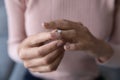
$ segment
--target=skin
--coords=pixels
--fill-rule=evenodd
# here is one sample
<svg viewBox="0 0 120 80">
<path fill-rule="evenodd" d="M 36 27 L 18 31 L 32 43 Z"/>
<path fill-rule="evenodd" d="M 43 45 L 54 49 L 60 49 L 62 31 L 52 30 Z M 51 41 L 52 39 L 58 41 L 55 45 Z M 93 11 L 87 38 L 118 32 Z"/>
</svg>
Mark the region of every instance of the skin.
<svg viewBox="0 0 120 80">
<path fill-rule="evenodd" d="M 45 23 L 44 22 L 44 27 L 47 29 L 51 29 L 55 31 L 49 32 L 47 32 L 36 34 L 25 39 L 20 45 L 18 50 L 20 58 L 23 60 L 24 66 L 30 70 L 30 71 L 35 72 L 50 72 L 56 70 L 60 63 L 64 55 L 64 51 L 82 51 L 80 50 L 86 51 L 90 51 L 90 55 L 92 55 L 97 59 L 102 62 L 104 62 L 108 60 L 113 54 L 113 51 L 110 45 L 105 42 L 104 40 L 100 40 L 94 37 L 90 32 L 87 27 L 86 27 L 82 24 L 79 22 L 75 22 L 67 20 L 57 20 Z M 56 33 L 56 29 L 58 29 L 62 30 L 62 31 L 60 35 L 57 31 Z M 45 43 L 48 42 L 49 40 L 49 43 Z"/>
<path fill-rule="evenodd" d="M 53 38 L 52 37 L 50 32 L 45 32 L 47 33 L 41 33 L 34 35 L 31 36 L 25 39 L 20 45 L 18 50 L 20 58 L 21 58 L 23 62 L 25 67 L 29 69 L 30 71 L 35 72 L 48 72 L 56 70 L 64 54 L 64 47 L 63 49 L 64 42 L 61 40 L 53 40 Z M 43 43 L 48 41 L 48 40 L 52 40 L 54 41 L 50 42 L 45 44 Z"/>
</svg>

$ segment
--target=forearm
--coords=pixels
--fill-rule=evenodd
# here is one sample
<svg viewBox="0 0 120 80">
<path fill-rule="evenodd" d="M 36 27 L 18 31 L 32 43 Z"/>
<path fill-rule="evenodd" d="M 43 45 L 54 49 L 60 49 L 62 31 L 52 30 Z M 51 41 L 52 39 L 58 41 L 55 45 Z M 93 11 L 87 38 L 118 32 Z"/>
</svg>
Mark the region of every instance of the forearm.
<svg viewBox="0 0 120 80">
<path fill-rule="evenodd" d="M 5 0 L 6 9 L 8 18 L 8 25 L 9 23 L 8 28 L 8 37 L 9 35 L 8 42 L 8 49 L 10 57 L 16 62 L 21 62 L 18 56 L 18 52 L 17 51 L 19 43 L 26 38 L 25 23 L 25 18 L 24 16 L 26 8 L 25 6 L 25 2 L 24 1 L 26 0 L 10 0 L 12 1 L 8 0 Z"/>
</svg>

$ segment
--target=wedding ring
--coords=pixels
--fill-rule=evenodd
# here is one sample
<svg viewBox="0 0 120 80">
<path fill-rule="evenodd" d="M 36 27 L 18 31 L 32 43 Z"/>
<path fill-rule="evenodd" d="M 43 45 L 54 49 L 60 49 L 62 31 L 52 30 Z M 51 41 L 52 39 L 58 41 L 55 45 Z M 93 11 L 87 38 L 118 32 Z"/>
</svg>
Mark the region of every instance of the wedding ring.
<svg viewBox="0 0 120 80">
<path fill-rule="evenodd" d="M 62 30 L 57 30 L 57 31 L 60 35 L 62 32 Z"/>
<path fill-rule="evenodd" d="M 57 32 L 60 39 L 61 39 L 61 36 L 62 30 L 59 30 L 58 28 Z"/>
</svg>

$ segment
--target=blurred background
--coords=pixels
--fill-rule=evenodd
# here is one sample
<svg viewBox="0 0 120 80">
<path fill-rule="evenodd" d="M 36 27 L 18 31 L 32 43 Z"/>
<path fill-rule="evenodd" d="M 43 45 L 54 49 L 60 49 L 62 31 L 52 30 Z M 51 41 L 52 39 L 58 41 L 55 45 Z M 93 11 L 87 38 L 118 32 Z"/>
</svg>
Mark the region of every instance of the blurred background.
<svg viewBox="0 0 120 80">
<path fill-rule="evenodd" d="M 22 80 L 23 77 L 25 72 L 25 68 L 21 65 L 23 64 L 17 64 L 10 59 L 7 52 L 7 44 L 8 34 L 7 30 L 8 32 L 7 25 L 7 19 L 5 7 L 4 2 L 4 0 L 0 0 L 0 80 Z"/>
<path fill-rule="evenodd" d="M 0 0 L 0 80 L 23 80 L 24 75 L 26 70 L 23 66 L 24 65 L 20 64 L 14 62 L 9 58 L 7 50 L 7 44 L 8 34 L 7 30 L 8 32 L 7 25 L 7 18 L 4 2 L 4 0 Z M 102 75 L 107 79 L 105 80 L 120 80 L 120 69 L 116 69 L 100 66 L 99 67 L 100 71 Z"/>
</svg>

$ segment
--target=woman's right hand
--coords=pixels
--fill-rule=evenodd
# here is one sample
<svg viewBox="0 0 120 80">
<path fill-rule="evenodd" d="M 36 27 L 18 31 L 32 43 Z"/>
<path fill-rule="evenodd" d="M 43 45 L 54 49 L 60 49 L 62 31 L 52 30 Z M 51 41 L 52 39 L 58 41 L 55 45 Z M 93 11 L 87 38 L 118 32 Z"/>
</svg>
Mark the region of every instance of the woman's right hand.
<svg viewBox="0 0 120 80">
<path fill-rule="evenodd" d="M 51 32 L 46 32 L 44 33 L 40 33 L 29 37 L 24 40 L 20 45 L 18 49 L 19 56 L 22 60 L 24 64 L 24 66 L 30 70 L 32 72 L 50 72 L 56 70 L 60 62 L 63 57 L 64 53 L 64 47 L 63 49 L 64 43 L 62 40 L 53 40 L 52 39 Z M 50 41 L 48 40 L 52 40 L 51 42 L 45 44 L 45 42 Z"/>
</svg>

